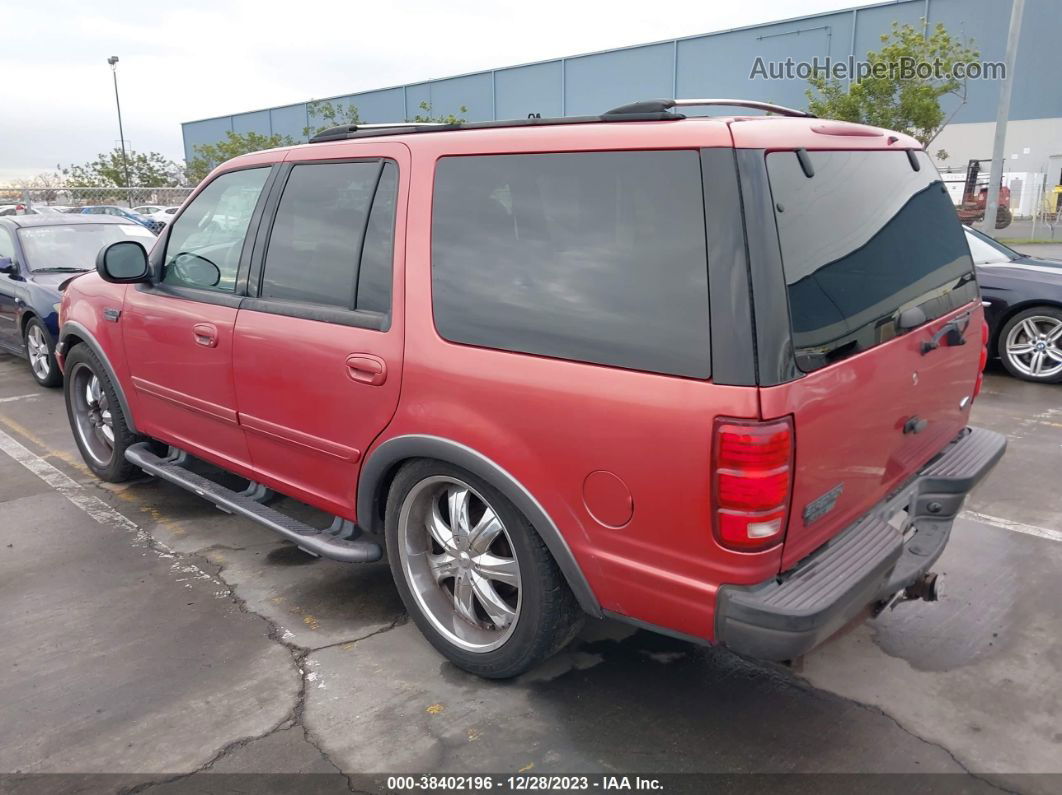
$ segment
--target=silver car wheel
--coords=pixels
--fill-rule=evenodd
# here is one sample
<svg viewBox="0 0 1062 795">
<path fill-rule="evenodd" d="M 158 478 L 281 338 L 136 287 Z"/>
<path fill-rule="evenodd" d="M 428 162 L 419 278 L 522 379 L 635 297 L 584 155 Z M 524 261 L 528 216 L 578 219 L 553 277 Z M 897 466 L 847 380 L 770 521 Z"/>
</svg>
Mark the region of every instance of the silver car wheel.
<svg viewBox="0 0 1062 795">
<path fill-rule="evenodd" d="M 512 634 L 520 617 L 521 593 L 519 566 L 514 545 L 500 517 L 484 498 L 466 483 L 450 476 L 432 476 L 414 484 L 401 505 L 398 522 L 399 555 L 404 577 L 418 606 L 437 631 L 455 646 L 470 652 L 483 653 L 498 649 Z"/>
<path fill-rule="evenodd" d="M 71 381 L 70 392 L 75 423 L 75 428 L 84 449 L 98 465 L 105 467 L 109 465 L 114 453 L 115 436 L 112 415 L 107 397 L 97 376 L 87 365 L 78 362 L 69 374 Z"/>
<path fill-rule="evenodd" d="M 1051 378 L 1062 372 L 1062 320 L 1047 316 L 1031 316 L 1018 323 L 1008 332 L 1004 345 L 1005 353 L 1011 365 L 1020 372 L 1034 378 Z"/>
<path fill-rule="evenodd" d="M 35 324 L 30 326 L 26 338 L 27 353 L 32 370 L 39 380 L 46 380 L 51 372 L 51 362 L 48 344 L 40 327 Z"/>
</svg>

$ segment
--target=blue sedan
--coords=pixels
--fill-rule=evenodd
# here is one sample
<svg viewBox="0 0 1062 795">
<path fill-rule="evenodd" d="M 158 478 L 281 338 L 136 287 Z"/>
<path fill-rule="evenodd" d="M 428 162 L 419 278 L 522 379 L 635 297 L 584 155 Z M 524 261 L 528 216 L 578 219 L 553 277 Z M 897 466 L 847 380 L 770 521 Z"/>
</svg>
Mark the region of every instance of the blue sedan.
<svg viewBox="0 0 1062 795">
<path fill-rule="evenodd" d="M 54 360 L 54 348 L 58 333 L 58 308 L 61 284 L 81 273 L 94 269 L 96 256 L 103 246 L 121 240 L 136 240 L 149 249 L 157 238 L 144 227 L 116 217 L 59 214 L 0 217 L 0 352 L 8 352 L 28 358 L 34 379 L 43 386 L 58 386 L 63 378 Z"/>
</svg>

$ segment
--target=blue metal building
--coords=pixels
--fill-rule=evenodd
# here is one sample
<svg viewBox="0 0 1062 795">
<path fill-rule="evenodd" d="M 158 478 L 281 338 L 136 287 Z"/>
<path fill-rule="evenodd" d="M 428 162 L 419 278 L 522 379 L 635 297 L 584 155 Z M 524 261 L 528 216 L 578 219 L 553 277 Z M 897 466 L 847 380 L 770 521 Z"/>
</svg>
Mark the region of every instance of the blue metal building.
<svg viewBox="0 0 1062 795">
<path fill-rule="evenodd" d="M 925 17 L 931 26 L 941 21 L 950 32 L 973 39 L 984 61 L 1003 61 L 1011 4 L 1000 0 L 899 0 L 891 2 L 740 28 L 355 93 L 328 99 L 356 104 L 363 122 L 403 121 L 419 113 L 420 102 L 430 102 L 433 114 L 456 113 L 461 105 L 469 109 L 463 116 L 470 121 L 524 117 L 533 113 L 549 116 L 595 114 L 635 100 L 666 97 L 740 97 L 805 107 L 806 79 L 770 80 L 749 78 L 757 56 L 766 61 L 863 58 L 868 50 L 876 49 L 893 22 L 917 24 Z M 1021 163 L 1007 164 L 1014 169 L 1038 170 L 1056 138 L 1055 154 L 1062 153 L 1062 93 L 1057 48 L 1062 42 L 1062 4 L 1057 0 L 1027 0 L 1015 76 L 1010 119 L 1034 122 L 1017 142 Z M 305 102 L 183 123 L 185 157 L 191 157 L 195 146 L 220 141 L 227 131 L 285 134 L 299 140 L 308 121 Z M 968 101 L 961 108 L 957 99 L 947 98 L 958 111 L 946 132 L 953 163 L 978 155 L 991 135 L 999 84 L 996 80 L 969 81 Z"/>
</svg>

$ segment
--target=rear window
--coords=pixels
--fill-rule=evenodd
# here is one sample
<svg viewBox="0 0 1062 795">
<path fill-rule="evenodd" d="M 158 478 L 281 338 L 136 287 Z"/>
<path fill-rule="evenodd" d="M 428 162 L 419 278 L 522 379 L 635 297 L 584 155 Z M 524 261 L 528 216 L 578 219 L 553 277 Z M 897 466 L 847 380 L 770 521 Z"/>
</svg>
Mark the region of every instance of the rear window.
<svg viewBox="0 0 1062 795">
<path fill-rule="evenodd" d="M 677 150 L 447 157 L 438 162 L 433 205 L 432 254 L 433 309 L 436 328 L 445 339 L 466 344 L 697 378 L 709 376 L 708 297 L 704 210 L 698 152 Z"/>
<path fill-rule="evenodd" d="M 932 163 L 924 153 L 915 153 L 920 169 L 915 172 L 905 151 L 807 152 L 814 176 L 808 178 L 795 152 L 773 152 L 766 156 L 789 302 L 795 352 L 799 368 L 808 372 L 896 337 L 898 315 L 910 307 L 920 307 L 930 321 L 978 297 L 971 258 L 952 203 Z"/>
</svg>

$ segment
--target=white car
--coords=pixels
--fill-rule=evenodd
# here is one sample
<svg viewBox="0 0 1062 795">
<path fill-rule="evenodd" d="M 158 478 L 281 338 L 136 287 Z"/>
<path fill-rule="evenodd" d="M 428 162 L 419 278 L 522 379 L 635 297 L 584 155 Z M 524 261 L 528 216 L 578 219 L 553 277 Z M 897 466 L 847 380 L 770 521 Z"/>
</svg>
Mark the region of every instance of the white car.
<svg viewBox="0 0 1062 795">
<path fill-rule="evenodd" d="M 39 214 L 38 211 L 27 205 L 20 203 L 18 204 L 8 204 L 0 205 L 0 216 L 23 215 L 34 215 Z"/>
<path fill-rule="evenodd" d="M 175 214 L 180 208 L 179 206 L 173 206 L 169 207 L 158 207 L 152 212 L 143 212 L 143 208 L 137 210 L 152 220 L 165 225 L 171 222 Z"/>
</svg>

